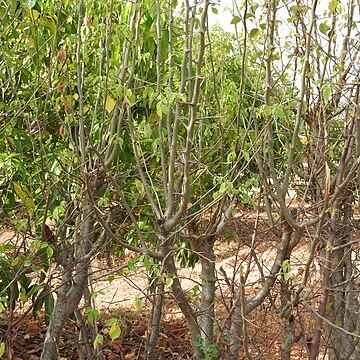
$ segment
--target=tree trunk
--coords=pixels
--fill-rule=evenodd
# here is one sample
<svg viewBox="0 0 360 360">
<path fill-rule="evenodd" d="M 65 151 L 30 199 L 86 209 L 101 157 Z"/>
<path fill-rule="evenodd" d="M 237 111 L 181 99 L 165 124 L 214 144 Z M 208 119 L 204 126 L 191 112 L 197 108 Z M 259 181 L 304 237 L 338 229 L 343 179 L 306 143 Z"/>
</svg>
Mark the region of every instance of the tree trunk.
<svg viewBox="0 0 360 360">
<path fill-rule="evenodd" d="M 202 351 L 197 344 L 201 338 L 201 334 L 200 327 L 197 321 L 197 316 L 194 310 L 189 303 L 187 296 L 182 287 L 179 279 L 177 275 L 177 271 L 172 253 L 172 249 L 170 244 L 168 242 L 167 237 L 162 235 L 160 238 L 160 243 L 163 243 L 162 249 L 164 258 L 163 265 L 164 269 L 168 275 L 172 277 L 173 281 L 171 287 L 172 293 L 175 299 L 187 322 L 190 332 L 192 340 L 192 344 L 194 352 L 195 359 L 200 360 L 204 359 L 204 355 Z"/>
<path fill-rule="evenodd" d="M 157 293 L 154 297 L 152 309 L 151 320 L 151 331 L 146 348 L 146 360 L 152 360 L 154 355 L 154 351 L 156 347 L 157 342 L 160 329 L 160 323 L 162 314 L 164 294 L 164 282 L 161 278 L 156 280 L 155 290 Z"/>
<path fill-rule="evenodd" d="M 199 305 L 199 309 L 201 314 L 199 322 L 201 330 L 201 335 L 205 351 L 204 351 L 207 356 L 207 351 L 211 351 L 210 346 L 213 346 L 214 318 L 215 289 L 216 291 L 215 283 L 216 279 L 215 272 L 215 256 L 213 248 L 214 243 L 214 239 L 208 239 L 208 241 L 204 241 L 203 250 L 200 255 L 202 288 L 202 294 L 201 301 Z"/>
<path fill-rule="evenodd" d="M 76 309 L 81 299 L 88 280 L 88 272 L 90 264 L 89 258 L 87 257 L 90 253 L 93 235 L 94 219 L 89 199 L 85 198 L 83 201 L 83 221 L 80 230 L 79 238 L 77 242 L 79 246 L 76 256 L 76 261 L 69 263 L 68 269 L 65 269 L 62 276 L 61 285 L 57 294 L 57 298 L 47 331 L 41 356 L 41 360 L 54 360 L 58 359 L 58 349 L 57 344 L 62 332 L 64 326 L 68 318 Z"/>
<path fill-rule="evenodd" d="M 333 251 L 332 266 L 334 270 L 330 279 L 332 292 L 330 297 L 331 311 L 329 315 L 329 320 L 334 324 L 342 329 L 335 328 L 329 325 L 329 360 L 359 359 L 359 354 L 356 349 L 359 339 L 341 330 L 343 329 L 350 333 L 358 332 L 359 328 L 359 311 L 360 307 L 359 300 L 356 295 L 359 290 L 355 282 L 354 275 L 355 270 L 352 261 L 352 257 L 353 251 L 348 244 L 351 240 L 352 225 L 351 225 L 353 197 L 349 189 L 342 200 L 340 211 L 341 216 L 335 230 L 335 247 L 339 248 Z"/>
</svg>

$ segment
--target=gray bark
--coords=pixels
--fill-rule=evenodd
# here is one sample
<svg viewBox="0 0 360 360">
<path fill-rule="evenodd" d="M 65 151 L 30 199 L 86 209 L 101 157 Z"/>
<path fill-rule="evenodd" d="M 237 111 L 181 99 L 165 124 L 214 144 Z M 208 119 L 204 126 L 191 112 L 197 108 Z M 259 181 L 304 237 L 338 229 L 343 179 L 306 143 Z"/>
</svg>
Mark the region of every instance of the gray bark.
<svg viewBox="0 0 360 360">
<path fill-rule="evenodd" d="M 81 226 L 78 244 L 79 246 L 76 261 L 72 262 L 62 275 L 61 285 L 57 293 L 57 297 L 54 308 L 47 331 L 41 356 L 41 360 L 54 360 L 58 359 L 58 349 L 57 344 L 65 324 L 68 318 L 77 308 L 87 284 L 90 261 L 87 256 L 90 252 L 93 234 L 94 220 L 89 199 L 83 199 L 83 221 Z"/>
<path fill-rule="evenodd" d="M 204 348 L 207 349 L 213 344 L 214 319 L 215 287 L 216 276 L 215 275 L 215 256 L 213 248 L 213 240 L 208 241 L 204 241 L 203 251 L 201 252 L 200 256 L 202 279 L 202 295 L 200 305 L 199 303 L 200 317 L 199 321 Z M 205 354 L 206 356 L 206 349 Z"/>
<path fill-rule="evenodd" d="M 149 337 L 146 349 L 146 360 L 150 360 L 153 359 L 154 353 L 156 346 L 160 329 L 160 324 L 162 313 L 164 294 L 163 295 L 164 289 L 164 283 L 163 279 L 158 279 L 156 282 L 156 290 L 157 294 L 155 295 L 154 302 L 152 307 L 151 322 L 151 333 Z"/>
<path fill-rule="evenodd" d="M 351 236 L 352 228 L 351 223 L 353 198 L 349 189 L 347 195 L 342 200 L 341 217 L 336 228 L 335 241 L 336 247 L 342 247 L 333 252 L 333 273 L 331 277 L 331 285 L 332 291 L 330 299 L 332 310 L 329 315 L 329 320 L 336 325 L 351 333 L 357 332 L 359 328 L 359 317 L 360 303 L 357 295 L 359 290 L 354 279 L 355 269 L 352 263 L 352 256 L 353 250 L 347 245 L 351 240 Z M 359 339 L 339 329 L 329 326 L 329 360 L 359 359 L 360 355 L 356 350 Z"/>
</svg>

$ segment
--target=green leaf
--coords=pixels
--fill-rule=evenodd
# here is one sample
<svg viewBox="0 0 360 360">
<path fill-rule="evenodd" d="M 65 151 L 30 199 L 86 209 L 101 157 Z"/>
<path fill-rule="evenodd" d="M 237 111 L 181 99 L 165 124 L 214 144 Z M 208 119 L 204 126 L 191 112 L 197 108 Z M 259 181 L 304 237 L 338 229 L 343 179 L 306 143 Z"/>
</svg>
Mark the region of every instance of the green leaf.
<svg viewBox="0 0 360 360">
<path fill-rule="evenodd" d="M 54 304 L 55 302 L 54 298 L 52 294 L 50 294 L 45 297 L 45 321 L 46 325 L 49 325 L 51 316 L 53 312 L 54 308 Z"/>
<path fill-rule="evenodd" d="M 328 101 L 330 99 L 332 94 L 332 90 L 330 86 L 326 86 L 323 91 L 323 96 L 326 101 Z"/>
<path fill-rule="evenodd" d="M 14 188 L 15 192 L 17 195 L 22 201 L 26 210 L 30 213 L 35 209 L 35 204 L 30 194 L 23 184 L 16 182 L 14 184 Z"/>
<path fill-rule="evenodd" d="M 236 159 L 236 152 L 232 151 L 227 155 L 227 162 L 230 163 Z"/>
<path fill-rule="evenodd" d="M 211 9 L 214 14 L 218 14 L 218 10 L 214 5 Z"/>
<path fill-rule="evenodd" d="M 87 319 L 90 325 L 94 325 L 94 320 L 96 320 L 99 316 L 100 314 L 98 310 L 96 309 L 90 309 L 89 311 L 88 309 L 88 314 Z"/>
<path fill-rule="evenodd" d="M 328 23 L 324 22 L 320 24 L 319 27 L 320 32 L 326 35 L 330 29 L 330 27 L 326 24 Z"/>
<path fill-rule="evenodd" d="M 224 182 L 220 185 L 219 192 L 220 193 L 224 193 L 227 189 L 227 184 L 228 183 Z"/>
<path fill-rule="evenodd" d="M 35 5 L 36 4 L 36 0 L 27 0 L 26 3 L 26 5 L 28 9 L 32 9 Z"/>
<path fill-rule="evenodd" d="M 145 191 L 143 183 L 138 179 L 135 179 L 134 184 L 135 182 L 135 186 L 141 196 L 144 196 L 145 195 Z"/>
<path fill-rule="evenodd" d="M 291 278 L 293 277 L 292 271 L 290 263 L 290 260 L 284 260 L 282 264 L 282 268 L 283 272 L 284 280 L 287 281 Z"/>
<path fill-rule="evenodd" d="M 93 345 L 94 349 L 96 349 L 98 345 L 104 344 L 103 343 L 103 339 L 104 341 L 103 335 L 99 334 L 98 333 L 94 341 Z"/>
<path fill-rule="evenodd" d="M 111 318 L 107 320 L 106 325 L 107 326 L 112 326 L 116 324 L 118 320 L 116 319 L 118 318 Z"/>
<path fill-rule="evenodd" d="M 336 9 L 338 4 L 338 0 L 331 0 L 328 7 L 330 12 L 333 13 Z"/>
<path fill-rule="evenodd" d="M 244 150 L 243 149 L 242 153 L 244 157 L 245 160 L 248 161 L 250 160 L 250 156 L 248 152 Z"/>
<path fill-rule="evenodd" d="M 52 247 L 51 246 L 47 246 L 46 248 L 46 252 L 48 259 L 51 259 L 53 255 L 54 251 Z"/>
<path fill-rule="evenodd" d="M 34 285 L 28 293 L 28 295 L 29 297 L 33 295 L 39 293 L 37 292 L 45 287 L 45 285 L 43 284 L 36 284 L 38 285 Z"/>
<path fill-rule="evenodd" d="M 112 325 L 109 331 L 109 335 L 112 341 L 113 341 L 119 337 L 121 333 L 121 329 L 118 323 L 116 323 Z"/>
<path fill-rule="evenodd" d="M 136 298 L 134 301 L 134 305 L 136 310 L 138 311 L 142 309 L 142 302 L 140 298 Z"/>
<path fill-rule="evenodd" d="M 46 16 L 44 17 L 45 25 L 50 31 L 51 35 L 53 35 L 55 33 L 56 29 L 56 24 L 54 20 L 54 19 L 49 16 Z"/>
<path fill-rule="evenodd" d="M 285 117 L 285 115 L 282 107 L 279 106 L 274 109 L 274 114 L 278 119 L 283 120 Z"/>
<path fill-rule="evenodd" d="M 234 25 L 238 24 L 241 20 L 239 16 L 234 16 L 230 23 L 230 24 Z"/>
<path fill-rule="evenodd" d="M 5 352 L 5 344 L 6 343 L 2 342 L 0 344 L 0 357 L 3 356 L 4 352 Z"/>
<path fill-rule="evenodd" d="M 135 104 L 136 100 L 136 96 L 132 91 L 131 89 L 127 89 L 126 93 L 126 97 L 128 101 L 131 106 Z"/>
<path fill-rule="evenodd" d="M 257 28 L 253 28 L 250 32 L 249 35 L 251 39 L 253 39 L 257 38 L 260 32 L 261 31 Z"/>
<path fill-rule="evenodd" d="M 172 277 L 170 277 L 166 279 L 165 287 L 166 286 L 168 288 L 170 288 L 172 286 L 173 282 L 174 281 Z"/>
</svg>

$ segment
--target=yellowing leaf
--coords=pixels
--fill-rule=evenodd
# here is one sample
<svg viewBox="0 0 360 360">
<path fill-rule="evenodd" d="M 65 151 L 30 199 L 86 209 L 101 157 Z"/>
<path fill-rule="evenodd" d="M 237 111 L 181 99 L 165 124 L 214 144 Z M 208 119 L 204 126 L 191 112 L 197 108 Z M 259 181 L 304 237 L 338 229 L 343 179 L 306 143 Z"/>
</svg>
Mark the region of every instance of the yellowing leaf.
<svg viewBox="0 0 360 360">
<path fill-rule="evenodd" d="M 76 92 L 73 96 L 74 100 L 78 100 L 79 98 L 79 96 Z"/>
<path fill-rule="evenodd" d="M 0 357 L 2 357 L 5 351 L 5 344 L 6 343 L 2 342 L 0 344 Z"/>
<path fill-rule="evenodd" d="M 90 108 L 90 106 L 86 104 L 83 106 L 83 113 L 85 114 Z"/>
<path fill-rule="evenodd" d="M 165 285 L 168 289 L 169 288 L 172 286 L 174 280 L 171 276 L 170 278 L 167 278 L 166 281 Z"/>
<path fill-rule="evenodd" d="M 36 9 L 32 9 L 31 11 L 30 9 L 30 15 L 33 20 L 37 20 L 38 19 L 40 14 L 39 13 Z"/>
<path fill-rule="evenodd" d="M 112 112 L 116 104 L 115 100 L 110 96 L 108 95 L 106 99 L 105 105 L 105 109 L 110 113 Z"/>
<path fill-rule="evenodd" d="M 330 12 L 333 13 L 336 9 L 338 4 L 338 0 L 331 0 L 328 7 Z"/>
<path fill-rule="evenodd" d="M 98 334 L 95 339 L 93 345 L 95 350 L 97 347 L 99 343 L 101 345 L 103 342 L 103 336 L 100 334 Z"/>
<path fill-rule="evenodd" d="M 308 138 L 304 135 L 299 135 L 299 139 L 300 141 L 303 145 L 307 145 L 309 142 L 308 143 Z"/>
<path fill-rule="evenodd" d="M 118 338 L 119 338 L 120 334 L 121 334 L 121 330 L 120 326 L 116 323 L 112 325 L 109 331 L 109 335 L 112 341 L 113 341 Z"/>
</svg>

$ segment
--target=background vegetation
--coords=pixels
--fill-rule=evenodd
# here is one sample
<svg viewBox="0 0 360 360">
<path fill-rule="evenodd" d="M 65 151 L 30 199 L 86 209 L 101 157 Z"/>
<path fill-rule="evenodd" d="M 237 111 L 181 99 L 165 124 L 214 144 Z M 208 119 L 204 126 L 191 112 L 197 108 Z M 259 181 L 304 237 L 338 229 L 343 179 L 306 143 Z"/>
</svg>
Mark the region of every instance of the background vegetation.
<svg viewBox="0 0 360 360">
<path fill-rule="evenodd" d="M 12 358 L 14 328 L 30 314 L 44 314 L 47 328 L 41 359 L 57 359 L 60 336 L 69 318 L 74 318 L 80 328 L 83 358 L 104 358 L 102 346 L 105 335 L 97 327 L 99 314 L 92 297 L 94 287 L 93 260 L 106 255 L 113 269 L 110 281 L 145 267 L 149 283 L 146 295 L 151 308 L 145 358 L 154 360 L 165 300 L 169 293 L 187 322 L 195 359 L 235 358 L 261 356 L 255 337 L 265 329 L 254 330 L 247 319 L 260 305 L 271 304 L 281 323 L 282 359 L 290 359 L 292 348 L 299 341 L 305 344 L 310 360 L 326 352 L 330 359 L 357 359 L 359 334 L 358 227 L 360 164 L 359 6 L 356 1 L 259 1 L 253 0 L 233 1 L 228 21 L 235 31 L 229 32 L 209 24 L 209 16 L 221 15 L 221 2 L 160 0 L 133 1 L 13 0 L 0 2 L 1 65 L 0 140 L 0 197 L 2 226 L 14 236 L 0 245 L 0 310 L 8 325 L 1 329 L 0 354 Z M 224 240 L 236 243 L 238 253 L 247 249 L 246 256 L 237 259 L 232 277 L 216 268 Z M 200 264 L 200 281 L 189 293 L 179 275 L 179 269 Z M 259 244 L 274 245 L 259 231 L 265 227 L 276 243 L 271 263 L 263 263 Z M 250 234 L 241 239 L 237 225 L 243 212 L 253 215 Z M 293 274 L 294 252 L 300 245 L 306 248 L 301 273 Z M 108 335 L 113 341 L 121 335 L 121 323 L 116 317 L 108 321 Z M 221 279 L 227 281 L 227 295 L 220 294 Z M 215 309 L 221 305 L 225 310 L 219 314 Z"/>
</svg>

